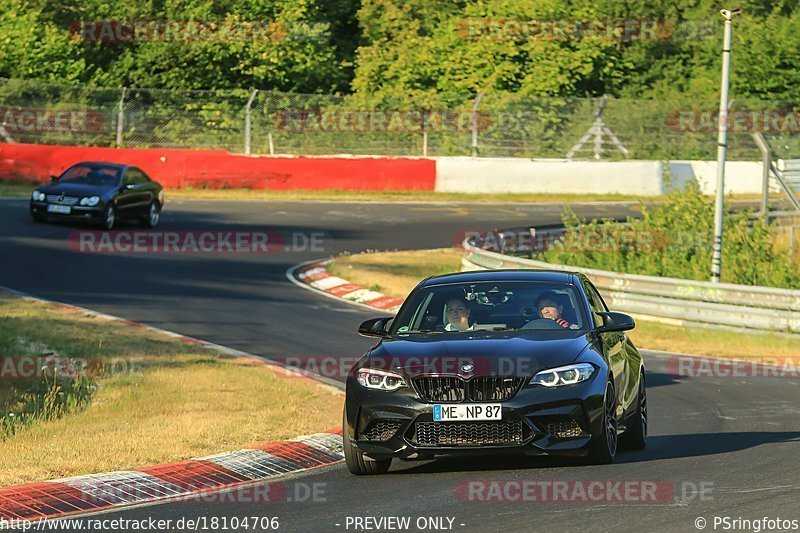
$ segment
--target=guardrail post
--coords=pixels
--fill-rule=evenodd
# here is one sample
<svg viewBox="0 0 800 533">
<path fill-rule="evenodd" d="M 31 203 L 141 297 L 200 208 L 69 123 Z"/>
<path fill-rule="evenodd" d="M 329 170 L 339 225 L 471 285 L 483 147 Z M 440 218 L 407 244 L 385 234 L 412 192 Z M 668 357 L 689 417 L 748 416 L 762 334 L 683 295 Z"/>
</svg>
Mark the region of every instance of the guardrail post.
<svg viewBox="0 0 800 533">
<path fill-rule="evenodd" d="M 126 91 L 126 87 L 122 87 L 121 96 L 119 103 L 117 120 L 116 143 L 116 148 L 121 148 L 123 141 L 124 117 L 124 106 Z"/>
<path fill-rule="evenodd" d="M 251 94 L 246 106 L 245 125 L 245 136 L 244 153 L 249 156 L 251 152 L 251 107 L 258 90 L 254 89 Z"/>
</svg>

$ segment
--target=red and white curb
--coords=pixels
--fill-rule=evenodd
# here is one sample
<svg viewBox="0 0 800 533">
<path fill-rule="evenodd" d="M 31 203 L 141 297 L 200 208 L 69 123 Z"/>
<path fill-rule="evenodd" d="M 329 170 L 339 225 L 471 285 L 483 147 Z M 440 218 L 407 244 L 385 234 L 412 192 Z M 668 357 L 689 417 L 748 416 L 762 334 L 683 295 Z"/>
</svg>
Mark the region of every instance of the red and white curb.
<svg viewBox="0 0 800 533">
<path fill-rule="evenodd" d="M 341 429 L 333 429 L 325 432 L 281 442 L 270 443 L 250 449 L 148 467 L 138 470 L 95 474 L 0 488 L 0 529 L 24 520 L 32 521 L 80 513 L 89 513 L 127 505 L 136 505 L 170 499 L 180 499 L 207 492 L 248 484 L 333 464 L 343 460 Z M 314 377 L 301 376 L 268 359 L 220 345 L 84 308 L 42 298 L 1 286 L 0 290 L 24 299 L 67 309 L 100 319 L 120 322 L 208 348 L 227 356 L 247 358 L 270 366 L 279 373 L 295 379 L 309 380 L 341 396 L 343 384 L 327 380 L 324 384 Z"/>
<path fill-rule="evenodd" d="M 0 527 L 79 513 L 91 513 L 126 506 L 169 500 L 191 499 L 195 495 L 250 484 L 336 463 L 343 460 L 341 430 L 330 431 L 244 450 L 149 467 L 134 471 L 124 471 L 73 477 L 10 487 L 0 488 Z M 281 502 L 286 491 L 278 490 L 257 503 Z"/>
<path fill-rule="evenodd" d="M 404 300 L 400 298 L 385 295 L 352 283 L 329 272 L 326 267 L 333 259 L 323 261 L 314 261 L 295 266 L 287 271 L 287 278 L 293 283 L 305 288 L 311 288 L 325 295 L 340 300 L 344 300 L 371 309 L 376 309 L 392 314 L 396 314 Z"/>
</svg>

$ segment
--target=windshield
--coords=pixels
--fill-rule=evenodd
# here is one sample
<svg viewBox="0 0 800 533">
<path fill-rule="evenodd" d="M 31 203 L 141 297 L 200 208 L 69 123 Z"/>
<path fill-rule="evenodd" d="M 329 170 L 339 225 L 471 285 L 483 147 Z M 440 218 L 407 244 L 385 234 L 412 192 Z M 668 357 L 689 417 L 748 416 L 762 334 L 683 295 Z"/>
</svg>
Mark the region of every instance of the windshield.
<svg viewBox="0 0 800 533">
<path fill-rule="evenodd" d="M 114 186 L 119 184 L 119 179 L 120 175 L 119 168 L 100 165 L 93 165 L 81 164 L 73 167 L 66 171 L 59 180 L 59 182 L 77 184 L 82 184 L 104 186 Z"/>
<path fill-rule="evenodd" d="M 415 292 L 393 322 L 390 334 L 436 333 L 455 333 L 475 331 L 559 330 L 571 333 L 586 329 L 587 321 L 584 314 L 579 293 L 573 285 L 561 283 L 523 282 L 481 282 L 475 283 L 436 285 Z"/>
</svg>

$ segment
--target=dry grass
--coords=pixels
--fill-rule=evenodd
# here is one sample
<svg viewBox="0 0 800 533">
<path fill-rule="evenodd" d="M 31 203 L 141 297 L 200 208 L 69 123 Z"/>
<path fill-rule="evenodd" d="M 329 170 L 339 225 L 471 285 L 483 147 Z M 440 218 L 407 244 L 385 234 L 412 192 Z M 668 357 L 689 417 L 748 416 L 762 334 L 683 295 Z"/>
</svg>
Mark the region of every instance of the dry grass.
<svg viewBox="0 0 800 533">
<path fill-rule="evenodd" d="M 629 334 L 639 348 L 722 357 L 745 358 L 776 357 L 796 357 L 800 352 L 800 338 L 769 334 L 754 334 L 671 325 L 645 320 L 637 320 L 637 327 Z M 377 290 L 388 295 L 404 298 L 419 281 L 431 275 L 460 271 L 461 250 L 455 248 L 427 251 L 397 252 L 359 254 L 338 259 L 328 268 L 335 274 L 354 283 Z"/>
<path fill-rule="evenodd" d="M 232 200 L 249 201 L 253 200 L 290 201 L 310 200 L 315 201 L 353 201 L 382 202 L 405 201 L 440 202 L 461 202 L 465 203 L 486 202 L 556 203 L 619 201 L 659 200 L 659 197 L 645 197 L 618 194 L 467 194 L 409 190 L 399 191 L 305 190 L 262 190 L 240 189 L 197 189 L 193 188 L 177 189 L 168 188 L 165 192 L 167 199 L 193 200 Z M 29 196 L 34 189 L 41 184 L 17 183 L 0 180 L 0 196 Z"/>
<path fill-rule="evenodd" d="M 644 197 L 630 195 L 614 194 L 603 195 L 599 194 L 468 194 L 410 190 L 398 191 L 298 190 L 259 190 L 237 189 L 171 189 L 165 192 L 168 198 L 179 199 L 246 200 L 279 200 L 290 201 L 301 200 L 324 201 L 355 201 L 378 202 L 407 201 L 465 203 L 508 202 L 531 203 L 564 203 L 587 202 L 630 201 L 646 200 Z M 659 200 L 657 196 L 648 199 L 648 201 Z"/>
<path fill-rule="evenodd" d="M 351 282 L 394 297 L 404 298 L 422 280 L 430 276 L 460 271 L 461 248 L 445 248 L 447 249 L 358 254 L 341 258 L 328 266 L 331 272 Z"/>
<path fill-rule="evenodd" d="M 25 196 L 29 196 L 32 192 L 39 184 L 11 182 L 0 180 L 0 197 Z"/>
<path fill-rule="evenodd" d="M 565 194 L 543 193 L 449 193 L 414 190 L 383 191 L 327 190 L 262 190 L 240 189 L 202 189 L 196 188 L 174 189 L 170 188 L 165 191 L 167 199 L 185 200 L 294 201 L 315 201 L 412 202 L 485 203 L 505 203 L 566 204 L 582 202 L 656 202 L 663 200 L 662 196 L 642 196 L 619 194 Z M 41 184 L 16 183 L 0 180 L 0 196 L 29 196 L 34 189 Z M 758 199 L 759 195 L 747 194 L 727 196 L 731 200 L 753 201 Z"/>
<path fill-rule="evenodd" d="M 2 296 L 0 300 L 0 346 L 3 354 L 19 354 L 19 346 L 34 339 L 66 356 L 99 357 L 113 370 L 99 379 L 99 386 L 87 407 L 53 420 L 37 422 L 2 441 L 0 452 L 0 486 L 81 474 L 133 468 L 216 453 L 329 429 L 340 424 L 342 398 L 329 389 L 306 380 L 289 378 L 262 364 L 246 359 L 220 358 L 214 352 L 131 326 L 89 317 L 58 307 Z"/>
</svg>

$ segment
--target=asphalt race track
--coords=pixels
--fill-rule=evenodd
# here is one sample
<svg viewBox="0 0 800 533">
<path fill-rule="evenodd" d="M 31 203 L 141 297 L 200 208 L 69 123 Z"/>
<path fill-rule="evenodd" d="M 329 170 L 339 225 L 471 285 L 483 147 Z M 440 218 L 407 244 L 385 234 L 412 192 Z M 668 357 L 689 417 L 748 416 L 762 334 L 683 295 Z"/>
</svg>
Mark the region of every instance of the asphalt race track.
<svg viewBox="0 0 800 533">
<path fill-rule="evenodd" d="M 356 531 L 378 525 L 370 521 L 355 527 L 355 517 L 410 517 L 410 528 L 394 531 L 443 530 L 469 531 L 630 530 L 681 531 L 714 530 L 714 516 L 749 519 L 800 519 L 800 417 L 798 380 L 779 378 L 715 378 L 673 379 L 667 370 L 668 358 L 646 352 L 651 437 L 646 451 L 619 454 L 615 465 L 591 466 L 555 459 L 482 459 L 395 463 L 389 475 L 366 478 L 352 477 L 341 464 L 282 481 L 288 496 L 277 503 L 250 502 L 245 498 L 211 498 L 202 502 L 162 503 L 103 514 L 101 518 L 279 517 L 281 531 Z M 256 202 L 171 202 L 163 214 L 161 231 L 273 231 L 323 234 L 322 249 L 281 250 L 270 254 L 84 254 L 70 250 L 69 237 L 80 225 L 34 224 L 27 214 L 27 201 L 0 201 L 0 285 L 48 298 L 101 311 L 269 357 L 296 355 L 355 355 L 365 352 L 371 342 L 354 334 L 359 321 L 377 314 L 325 298 L 290 284 L 284 274 L 292 265 L 349 251 L 433 248 L 453 245 L 462 231 L 559 222 L 561 206 L 509 205 L 465 205 Z M 582 501 L 574 495 L 567 501 L 520 501 L 521 486 L 553 487 L 565 480 L 572 487 L 615 480 L 639 487 L 654 483 L 660 488 L 655 499 L 611 498 L 612 502 Z M 630 205 L 576 205 L 578 215 L 622 216 L 632 213 Z M 476 487 L 505 487 L 504 503 L 472 501 L 496 493 L 470 490 Z"/>
</svg>

